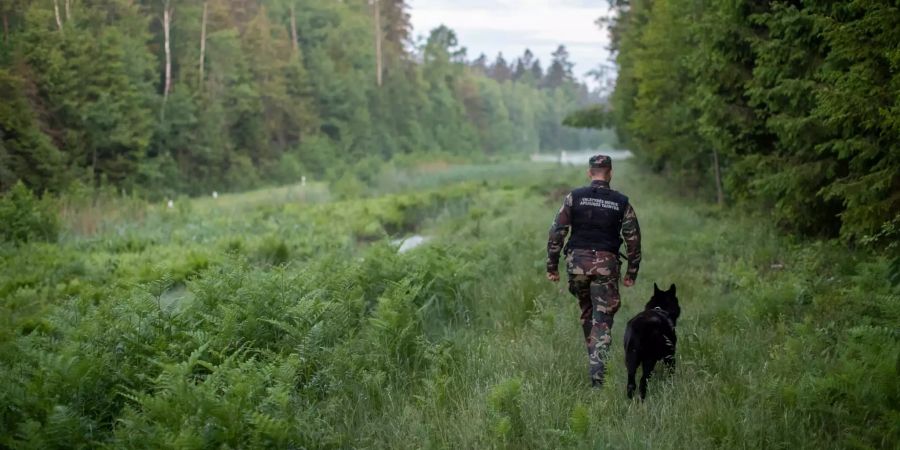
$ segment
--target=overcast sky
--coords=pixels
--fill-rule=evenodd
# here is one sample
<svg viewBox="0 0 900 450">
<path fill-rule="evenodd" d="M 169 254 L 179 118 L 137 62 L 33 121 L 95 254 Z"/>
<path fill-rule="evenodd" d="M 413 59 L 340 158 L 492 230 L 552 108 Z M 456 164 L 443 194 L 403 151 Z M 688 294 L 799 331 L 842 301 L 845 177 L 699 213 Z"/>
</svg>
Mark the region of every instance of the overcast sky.
<svg viewBox="0 0 900 450">
<path fill-rule="evenodd" d="M 584 73 L 608 62 L 608 34 L 596 26 L 595 20 L 608 13 L 608 0 L 409 0 L 411 18 L 414 28 L 414 36 L 426 36 L 431 29 L 443 24 L 456 31 L 460 44 L 468 49 L 470 60 L 482 53 L 487 54 L 490 62 L 494 60 L 498 52 L 502 52 L 507 62 L 512 62 L 528 48 L 539 57 L 544 68 L 549 65 L 550 55 L 559 44 L 564 44 L 570 52 L 576 76 L 585 78 Z"/>
</svg>

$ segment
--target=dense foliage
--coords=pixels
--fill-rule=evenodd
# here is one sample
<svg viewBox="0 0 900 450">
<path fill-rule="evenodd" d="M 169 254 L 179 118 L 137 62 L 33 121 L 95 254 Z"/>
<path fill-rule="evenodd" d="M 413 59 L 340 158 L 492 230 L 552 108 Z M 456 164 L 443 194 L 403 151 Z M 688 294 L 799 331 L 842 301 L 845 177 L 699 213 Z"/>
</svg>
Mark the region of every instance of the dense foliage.
<svg viewBox="0 0 900 450">
<path fill-rule="evenodd" d="M 19 179 L 38 192 L 67 190 L 73 182 L 88 186 L 109 185 L 146 196 L 242 190 L 263 183 L 297 181 L 301 176 L 339 178 L 399 155 L 438 154 L 447 159 L 470 159 L 597 146 L 601 135 L 562 127 L 561 120 L 568 111 L 596 100 L 575 78 L 564 46 L 556 52 L 546 74 L 529 51 L 510 65 L 501 55 L 490 65 L 484 56 L 470 62 L 451 29 L 434 29 L 421 44 L 412 42 L 406 4 L 401 0 L 366 1 L 272 0 L 5 0 L 0 8 L 4 28 L 0 49 L 0 191 L 6 191 Z"/>
<path fill-rule="evenodd" d="M 400 193 L 392 175 L 371 182 L 374 198 L 332 201 L 321 183 L 182 201 L 173 209 L 145 204 L 142 219 L 121 220 L 112 230 L 87 237 L 65 233 L 59 243 L 30 242 L 18 247 L 0 244 L 0 447 L 9 448 L 501 448 L 893 448 L 900 437 L 896 375 L 900 297 L 886 279 L 887 261 L 831 245 L 792 245 L 767 226 L 722 214 L 673 194 L 662 181 L 619 164 L 614 183 L 638 205 L 645 241 L 645 261 L 637 286 L 625 290 L 616 324 L 609 387 L 599 391 L 589 389 L 577 304 L 565 291 L 543 279 L 545 230 L 566 187 L 580 182 L 584 170 L 522 164 L 421 170 L 408 173 Z M 676 377 L 655 379 L 645 404 L 625 399 L 621 324 L 643 307 L 654 283 L 677 283 L 684 314 L 679 322 L 679 362 Z M 424 246 L 402 254 L 387 238 L 417 232 L 433 238 Z"/>
<path fill-rule="evenodd" d="M 0 223 L 4 224 L 0 230 L 0 243 L 24 243 L 35 240 L 56 241 L 58 232 L 59 222 L 55 206 L 49 199 L 37 199 L 33 193 L 20 181 L 7 193 L 0 197 Z"/>
<path fill-rule="evenodd" d="M 612 101 L 612 115 L 623 141 L 647 163 L 680 177 L 688 185 L 712 188 L 720 170 L 723 196 L 744 206 L 771 209 L 774 219 L 791 231 L 822 236 L 841 236 L 850 242 L 895 243 L 900 235 L 900 51 L 900 8 L 895 1 L 882 0 L 824 1 L 751 1 L 729 2 L 685 0 L 621 0 L 612 2 L 617 14 L 610 27 L 619 75 Z"/>
<path fill-rule="evenodd" d="M 611 30 L 621 75 L 610 105 L 598 105 L 573 77 L 565 48 L 559 48 L 545 69 L 528 50 L 511 64 L 502 56 L 470 60 L 451 29 L 440 27 L 413 45 L 402 0 L 305 0 L 5 0 L 0 5 L 0 308 L 0 448 L 849 448 L 895 448 L 900 438 L 900 332 L 900 260 L 826 240 L 799 242 L 753 216 L 708 205 L 630 162 L 617 162 L 613 186 L 629 195 L 641 220 L 645 256 L 637 286 L 622 290 L 607 387 L 590 390 L 576 301 L 543 277 L 547 226 L 567 190 L 583 181 L 584 169 L 510 161 L 532 151 L 590 146 L 604 135 L 562 127 L 563 117 L 572 128 L 615 124 L 639 159 L 702 190 L 720 169 L 724 196 L 740 205 L 770 207 L 780 224 L 811 234 L 841 234 L 849 241 L 895 244 L 898 231 L 897 10 L 886 2 L 714 2 L 702 0 L 618 0 Z M 677 372 L 652 380 L 648 402 L 628 401 L 624 394 L 622 326 L 648 299 L 654 283 L 677 283 L 681 306 Z M 398 239 L 417 233 L 429 238 L 423 246 L 401 253 Z M 304 177 L 303 182 L 233 194 L 227 192 Z M 449 161 L 503 159 L 503 164 L 450 165 Z M 174 203 L 146 202 L 146 198 L 171 195 Z M 186 195 L 214 190 L 224 194 L 190 199 Z"/>
</svg>

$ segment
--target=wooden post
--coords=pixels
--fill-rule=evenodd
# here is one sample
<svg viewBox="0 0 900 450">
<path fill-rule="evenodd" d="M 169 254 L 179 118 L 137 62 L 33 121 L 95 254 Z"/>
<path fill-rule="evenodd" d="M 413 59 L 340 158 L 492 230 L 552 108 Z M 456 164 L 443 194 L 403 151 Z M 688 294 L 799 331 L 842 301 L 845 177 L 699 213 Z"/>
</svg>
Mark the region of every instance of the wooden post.
<svg viewBox="0 0 900 450">
<path fill-rule="evenodd" d="M 201 27 L 200 59 L 199 64 L 199 72 L 198 89 L 202 90 L 204 78 L 205 55 L 206 27 L 207 21 L 208 1 L 204 1 L 203 5 L 203 9 Z"/>
</svg>

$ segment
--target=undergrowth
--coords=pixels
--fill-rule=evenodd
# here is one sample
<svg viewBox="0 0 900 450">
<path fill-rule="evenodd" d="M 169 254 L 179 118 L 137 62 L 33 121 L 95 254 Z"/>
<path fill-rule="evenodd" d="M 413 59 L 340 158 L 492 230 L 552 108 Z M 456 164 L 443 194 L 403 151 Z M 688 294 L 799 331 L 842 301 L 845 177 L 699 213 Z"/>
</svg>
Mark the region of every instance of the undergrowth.
<svg viewBox="0 0 900 450">
<path fill-rule="evenodd" d="M 580 171 L 534 165 L 516 169 L 480 167 L 383 185 L 377 192 L 330 202 L 325 194 L 299 196 L 297 189 L 193 201 L 179 208 L 149 208 L 141 218 L 89 236 L 70 233 L 61 242 L 0 246 L 0 447 L 17 448 L 751 448 L 894 448 L 899 439 L 900 302 L 885 258 L 850 251 L 830 243 L 796 242 L 778 235 L 759 218 L 735 216 L 668 194 L 658 179 L 619 165 L 613 184 L 631 197 L 642 223 L 645 255 L 637 287 L 623 290 L 623 306 L 616 318 L 609 382 L 605 390 L 590 390 L 576 303 L 563 288 L 542 278 L 546 230 L 566 187 L 581 184 Z M 620 337 L 627 319 L 643 307 L 653 283 L 676 283 L 684 312 L 679 324 L 678 368 L 675 376 L 654 379 L 646 403 L 625 400 Z M 425 246 L 400 255 L 391 240 L 417 231 L 435 237 Z"/>
</svg>

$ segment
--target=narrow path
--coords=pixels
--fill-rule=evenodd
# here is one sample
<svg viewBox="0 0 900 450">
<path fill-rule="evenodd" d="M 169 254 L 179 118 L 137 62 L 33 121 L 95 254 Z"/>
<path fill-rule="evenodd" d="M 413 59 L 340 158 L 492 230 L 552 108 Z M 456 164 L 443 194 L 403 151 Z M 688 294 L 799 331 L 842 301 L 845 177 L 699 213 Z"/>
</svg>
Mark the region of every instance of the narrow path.
<svg viewBox="0 0 900 450">
<path fill-rule="evenodd" d="M 514 244 L 491 243 L 501 269 L 492 274 L 496 278 L 477 287 L 484 302 L 474 307 L 483 320 L 454 337 L 456 366 L 437 377 L 444 384 L 430 384 L 415 406 L 402 403 L 390 411 L 389 429 L 405 435 L 410 447 L 433 446 L 471 448 L 508 444 L 513 448 L 841 448 L 847 443 L 823 432 L 823 424 L 842 416 L 826 399 L 796 397 L 801 392 L 812 396 L 816 383 L 831 382 L 829 361 L 807 354 L 807 348 L 825 352 L 832 342 L 822 342 L 823 334 L 802 324 L 805 313 L 796 303 L 820 274 L 814 272 L 818 254 L 798 251 L 762 222 L 722 215 L 714 207 L 668 192 L 658 179 L 635 171 L 625 163 L 615 170 L 613 187 L 629 195 L 637 211 L 643 232 L 644 261 L 637 285 L 631 289 L 621 288 L 624 303 L 616 318 L 608 384 L 602 391 L 588 389 L 587 364 L 577 319 L 578 307 L 563 285 L 552 285 L 543 278 L 545 231 L 562 198 L 539 203 L 526 198 L 502 211 L 483 230 L 483 239 L 510 239 Z M 662 286 L 677 285 L 683 312 L 679 325 L 678 369 L 675 378 L 656 378 L 645 403 L 626 400 L 622 344 L 624 325 L 649 299 L 654 281 Z M 559 179 L 575 187 L 582 171 L 560 169 Z M 511 397 L 509 410 L 501 411 L 492 405 L 498 395 Z M 851 400 L 843 408 L 868 408 Z M 896 359 L 896 347 L 881 356 Z M 823 299 L 838 294 L 823 290 Z M 396 443 L 398 435 L 381 436 Z M 890 408 L 882 399 L 880 408 Z"/>
</svg>

